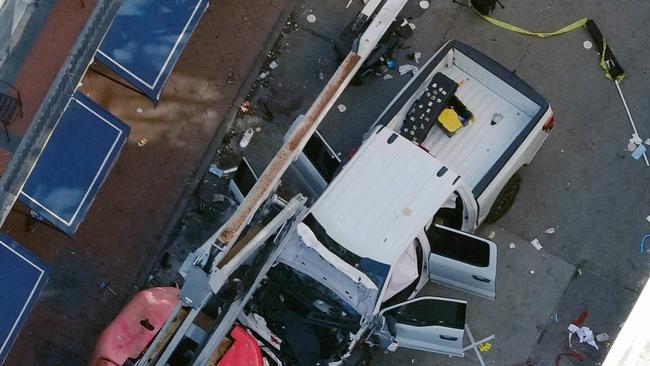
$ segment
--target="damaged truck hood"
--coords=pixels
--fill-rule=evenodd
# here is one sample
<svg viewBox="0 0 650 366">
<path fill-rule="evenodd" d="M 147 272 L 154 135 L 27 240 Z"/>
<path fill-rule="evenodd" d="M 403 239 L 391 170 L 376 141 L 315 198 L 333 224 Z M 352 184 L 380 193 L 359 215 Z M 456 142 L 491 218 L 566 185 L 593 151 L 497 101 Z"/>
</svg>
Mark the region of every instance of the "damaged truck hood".
<svg viewBox="0 0 650 366">
<path fill-rule="evenodd" d="M 329 251 L 316 237 L 309 227 L 302 223 L 298 223 L 296 230 L 286 234 L 291 236 L 278 259 L 282 263 L 310 277 L 335 293 L 344 301 L 356 310 L 364 317 L 368 316 L 372 313 L 378 294 L 378 289 L 368 276 Z"/>
</svg>

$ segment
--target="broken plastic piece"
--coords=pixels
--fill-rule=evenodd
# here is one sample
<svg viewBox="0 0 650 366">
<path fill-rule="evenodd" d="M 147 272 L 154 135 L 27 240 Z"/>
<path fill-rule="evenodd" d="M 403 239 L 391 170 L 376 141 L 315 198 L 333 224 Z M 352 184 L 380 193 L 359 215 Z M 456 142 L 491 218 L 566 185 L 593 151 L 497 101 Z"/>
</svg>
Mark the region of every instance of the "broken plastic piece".
<svg viewBox="0 0 650 366">
<path fill-rule="evenodd" d="M 512 249 L 516 248 L 516 245 L 514 243 L 510 243 L 509 246 L 510 249 Z"/>
<path fill-rule="evenodd" d="M 139 107 L 137 109 L 136 107 L 136 112 L 140 114 L 143 113 L 143 109 Z"/>
<path fill-rule="evenodd" d="M 420 8 L 425 10 L 429 8 L 430 4 L 429 1 L 423 0 L 419 2 L 419 4 Z"/>
<path fill-rule="evenodd" d="M 632 153 L 632 155 L 631 155 L 633 159 L 638 160 L 647 150 L 648 149 L 644 146 L 646 145 L 638 145 L 638 146 Z"/>
<path fill-rule="evenodd" d="M 488 236 L 489 239 L 493 239 L 495 237 L 496 233 L 493 231 L 491 231 Z"/>
<path fill-rule="evenodd" d="M 148 140 L 145 138 L 143 138 L 138 141 L 138 145 L 139 147 L 143 147 L 147 142 Z"/>
<path fill-rule="evenodd" d="M 404 75 L 408 73 L 412 73 L 414 75 L 418 72 L 419 68 L 416 66 L 408 64 L 403 65 L 399 66 L 398 70 L 400 74 L 400 75 Z"/>
<path fill-rule="evenodd" d="M 530 242 L 536 250 L 541 250 L 542 248 L 542 246 L 537 238 L 536 238 Z"/>
<path fill-rule="evenodd" d="M 596 340 L 599 342 L 606 342 L 606 341 L 610 340 L 610 338 L 606 333 L 602 333 L 597 335 L 596 336 Z"/>
<path fill-rule="evenodd" d="M 347 111 L 347 107 L 343 104 L 340 104 L 337 106 L 337 110 L 338 109 L 340 113 L 345 113 L 343 112 Z"/>
<path fill-rule="evenodd" d="M 421 60 L 422 53 L 420 52 L 414 52 L 413 55 L 413 57 L 416 63 L 419 64 L 420 58 Z"/>
<path fill-rule="evenodd" d="M 551 227 L 549 228 L 544 231 L 546 235 L 547 234 L 554 234 L 555 232 L 555 228 L 553 227 Z"/>
<path fill-rule="evenodd" d="M 269 66 L 272 70 L 277 68 L 278 66 L 279 68 L 279 64 L 274 60 L 269 64 Z"/>
<path fill-rule="evenodd" d="M 306 16 L 308 23 L 315 23 L 317 19 L 315 15 L 314 14 L 310 14 Z"/>
<path fill-rule="evenodd" d="M 568 327 L 569 332 L 572 334 L 576 334 L 579 338 L 580 343 L 586 343 L 592 346 L 597 350 L 599 349 L 597 343 L 596 345 L 595 339 L 593 333 L 591 329 L 587 327 L 579 327 L 574 324 L 570 324 Z"/>
<path fill-rule="evenodd" d="M 239 147 L 242 148 L 243 148 L 247 147 L 251 140 L 254 133 L 254 132 L 253 128 L 248 128 L 245 132 L 242 138 L 239 143 Z"/>
<path fill-rule="evenodd" d="M 586 49 L 591 49 L 593 45 L 592 44 L 589 40 L 583 42 L 583 47 Z"/>
</svg>

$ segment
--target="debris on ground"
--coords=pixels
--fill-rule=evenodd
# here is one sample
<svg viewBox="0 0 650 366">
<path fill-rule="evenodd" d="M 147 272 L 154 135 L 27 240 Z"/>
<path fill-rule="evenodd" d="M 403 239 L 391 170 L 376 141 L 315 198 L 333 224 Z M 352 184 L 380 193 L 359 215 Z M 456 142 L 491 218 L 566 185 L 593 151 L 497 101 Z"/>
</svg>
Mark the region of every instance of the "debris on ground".
<svg viewBox="0 0 650 366">
<path fill-rule="evenodd" d="M 631 152 L 635 151 L 637 147 L 637 146 L 633 141 L 629 141 L 627 146 L 627 150 Z"/>
<path fill-rule="evenodd" d="M 418 74 L 416 73 L 420 70 L 419 69 L 417 66 L 408 64 L 403 65 L 399 66 L 398 70 L 400 74 L 400 75 L 404 75 L 410 73 L 413 75 Z"/>
<path fill-rule="evenodd" d="M 245 100 L 244 102 L 243 100 L 241 107 L 240 105 L 240 110 L 244 113 L 245 113 L 249 112 L 251 107 L 251 103 L 249 101 Z"/>
<path fill-rule="evenodd" d="M 412 52 L 414 53 L 410 53 L 406 56 L 410 59 L 414 60 L 417 63 L 415 64 L 419 64 L 422 54 L 421 52 Z"/>
<path fill-rule="evenodd" d="M 650 224 L 650 216 L 649 214 L 646 218 L 646 219 Z"/>
<path fill-rule="evenodd" d="M 479 350 L 484 353 L 489 351 L 492 347 L 492 344 L 488 342 L 484 342 L 486 343 L 481 343 L 479 346 Z"/>
<path fill-rule="evenodd" d="M 340 104 L 337 106 L 337 110 L 338 109 L 340 113 L 345 113 L 343 112 L 347 111 L 347 107 L 343 104 Z"/>
<path fill-rule="evenodd" d="M 136 112 L 140 114 L 143 113 L 143 109 L 141 107 L 137 107 L 136 110 Z"/>
<path fill-rule="evenodd" d="M 142 147 L 146 144 L 148 140 L 145 138 L 141 138 L 138 142 L 138 146 L 141 147 Z"/>
<path fill-rule="evenodd" d="M 535 238 L 530 242 L 537 251 L 538 249 L 538 251 L 542 249 L 542 245 L 541 244 L 537 238 Z"/>
<path fill-rule="evenodd" d="M 535 271 L 534 270 L 530 270 L 529 272 L 531 275 L 535 273 Z"/>
<path fill-rule="evenodd" d="M 500 113 L 494 113 L 493 117 L 492 115 L 491 123 L 489 124 L 494 125 L 495 125 L 502 121 L 503 119 L 503 115 Z"/>
<path fill-rule="evenodd" d="M 419 2 L 419 4 L 420 8 L 425 10 L 429 8 L 430 4 L 429 1 L 423 0 Z"/>
<path fill-rule="evenodd" d="M 559 321 L 558 314 L 556 313 L 550 317 L 550 321 L 551 320 L 556 323 L 560 322 Z"/>
<path fill-rule="evenodd" d="M 633 159 L 637 160 L 641 158 L 645 153 L 647 150 L 648 149 L 644 146 L 646 145 L 638 145 L 631 155 Z"/>
<path fill-rule="evenodd" d="M 388 80 L 393 79 L 393 76 L 389 74 L 385 74 L 383 77 L 384 80 Z"/>
<path fill-rule="evenodd" d="M 571 323 L 568 327 L 569 332 L 578 336 L 580 343 L 587 343 L 593 347 L 597 350 L 599 349 L 594 337 L 593 332 L 589 327 L 579 326 Z"/>
<path fill-rule="evenodd" d="M 509 246 L 510 249 L 512 249 L 516 248 L 516 245 L 514 243 L 510 243 Z"/>
<path fill-rule="evenodd" d="M 279 67 L 279 64 L 274 60 L 270 62 L 269 67 L 273 70 Z"/>
<path fill-rule="evenodd" d="M 262 128 L 260 127 L 256 127 L 255 130 L 256 133 L 260 133 L 262 130 Z"/>
<path fill-rule="evenodd" d="M 113 294 L 115 296 L 117 296 L 117 294 L 109 285 L 106 281 L 101 281 L 103 282 L 100 282 L 99 286 L 101 290 L 107 290 Z"/>
<path fill-rule="evenodd" d="M 251 140 L 254 133 L 254 131 L 252 128 L 248 128 L 244 133 L 243 137 L 242 138 L 239 143 L 239 147 L 243 149 L 243 148 L 247 147 Z"/>
<path fill-rule="evenodd" d="M 352 0 L 349 0 L 346 6 L 346 9 L 349 8 L 350 4 L 351 6 Z M 366 1 L 364 1 L 364 4 L 368 2 Z"/>
<path fill-rule="evenodd" d="M 640 253 L 644 255 L 647 249 L 646 244 L 646 240 L 649 239 L 650 239 L 650 234 L 647 234 L 643 237 L 642 238 L 640 244 Z"/>
<path fill-rule="evenodd" d="M 591 49 L 593 45 L 591 44 L 593 43 L 587 40 L 583 42 L 583 46 L 584 48 L 589 50 L 590 49 Z"/>
<path fill-rule="evenodd" d="M 637 135 L 639 134 L 633 133 L 631 138 L 630 141 L 632 141 L 636 144 L 639 145 L 643 143 L 643 140 Z"/>
<path fill-rule="evenodd" d="M 645 144 L 648 145 L 650 145 L 650 138 L 649 138 L 645 140 Z"/>
<path fill-rule="evenodd" d="M 269 74 L 270 76 L 270 72 L 263 72 L 259 74 L 258 79 L 261 80 L 265 79 Z"/>
<path fill-rule="evenodd" d="M 313 14 L 308 14 L 306 18 L 309 23 L 315 23 L 317 19 L 315 15 Z"/>
<path fill-rule="evenodd" d="M 549 234 L 550 235 L 555 233 L 556 229 L 553 227 L 551 227 L 547 229 L 543 232 L 546 234 Z"/>
<path fill-rule="evenodd" d="M 222 177 L 229 174 L 236 172 L 238 168 L 237 166 L 232 167 L 227 169 L 223 169 L 219 168 L 215 163 L 211 164 L 208 170 L 208 172 L 218 177 Z"/>
<path fill-rule="evenodd" d="M 610 337 L 605 333 L 601 333 L 597 335 L 596 336 L 596 340 L 599 342 L 606 342 L 610 340 Z"/>
<path fill-rule="evenodd" d="M 493 239 L 496 235 L 497 234 L 493 231 L 490 231 L 489 235 L 488 236 L 489 239 Z"/>
</svg>

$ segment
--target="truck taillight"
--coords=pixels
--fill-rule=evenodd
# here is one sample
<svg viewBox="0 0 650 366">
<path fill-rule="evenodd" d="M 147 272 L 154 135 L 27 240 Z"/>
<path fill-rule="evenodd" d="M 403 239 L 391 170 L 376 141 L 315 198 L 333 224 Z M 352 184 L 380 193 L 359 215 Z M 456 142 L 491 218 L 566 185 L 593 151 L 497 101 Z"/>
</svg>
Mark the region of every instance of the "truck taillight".
<svg viewBox="0 0 650 366">
<path fill-rule="evenodd" d="M 543 131 L 549 133 L 552 129 L 554 126 L 554 115 L 551 115 L 549 119 L 544 123 L 543 127 Z"/>
</svg>

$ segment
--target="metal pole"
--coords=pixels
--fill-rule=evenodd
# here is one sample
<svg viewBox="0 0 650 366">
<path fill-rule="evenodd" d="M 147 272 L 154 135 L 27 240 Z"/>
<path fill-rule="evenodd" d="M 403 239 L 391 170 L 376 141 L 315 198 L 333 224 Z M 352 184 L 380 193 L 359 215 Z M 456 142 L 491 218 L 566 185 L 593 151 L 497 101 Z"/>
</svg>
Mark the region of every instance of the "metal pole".
<svg viewBox="0 0 650 366">
<path fill-rule="evenodd" d="M 628 117 L 632 127 L 633 131 L 636 136 L 639 136 L 638 132 L 627 104 L 624 96 L 620 87 L 619 81 L 615 79 L 615 84 L 619 94 L 622 101 Z M 646 152 L 644 152 L 643 155 L 646 165 L 646 166 L 650 167 L 650 163 L 647 157 Z"/>
</svg>

